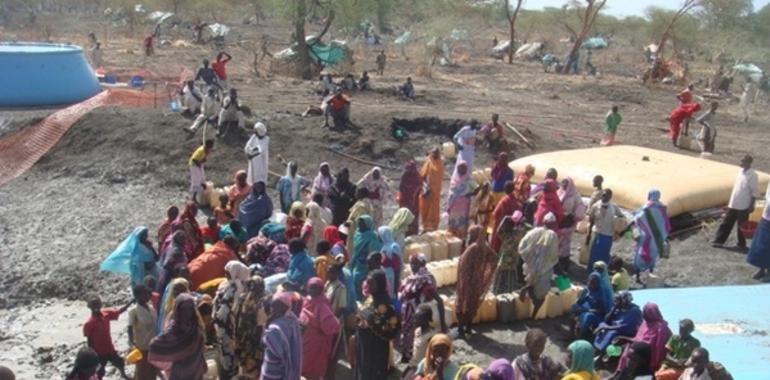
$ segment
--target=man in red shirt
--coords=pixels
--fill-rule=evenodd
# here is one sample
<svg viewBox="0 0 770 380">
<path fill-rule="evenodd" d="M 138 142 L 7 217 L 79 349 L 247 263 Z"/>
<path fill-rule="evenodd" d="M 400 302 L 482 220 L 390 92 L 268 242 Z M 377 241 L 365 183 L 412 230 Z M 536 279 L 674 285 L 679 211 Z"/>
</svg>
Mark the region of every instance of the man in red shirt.
<svg viewBox="0 0 770 380">
<path fill-rule="evenodd" d="M 346 129 L 349 123 L 350 104 L 350 100 L 345 96 L 340 88 L 337 88 L 334 95 L 326 101 L 326 105 L 324 114 L 325 118 L 323 128 L 328 128 L 329 126 L 328 119 L 330 114 L 332 116 L 334 125 L 335 128 Z"/>
<path fill-rule="evenodd" d="M 221 52 L 217 55 L 215 63 L 214 61 L 211 66 L 215 73 L 218 79 L 218 81 L 222 89 L 225 90 L 228 88 L 226 68 L 226 64 L 233 58 L 226 52 Z"/>
<path fill-rule="evenodd" d="M 102 379 L 106 372 L 105 368 L 108 361 L 118 369 L 124 379 L 128 379 L 125 373 L 125 364 L 124 360 L 117 352 L 112 341 L 110 329 L 110 322 L 117 320 L 120 315 L 127 310 L 131 303 L 130 303 L 119 309 L 109 308 L 103 310 L 101 299 L 97 296 L 95 296 L 88 301 L 88 306 L 92 313 L 83 326 L 83 335 L 87 338 L 88 346 L 98 354 L 100 363 L 100 367 L 97 374 L 98 378 Z"/>
</svg>

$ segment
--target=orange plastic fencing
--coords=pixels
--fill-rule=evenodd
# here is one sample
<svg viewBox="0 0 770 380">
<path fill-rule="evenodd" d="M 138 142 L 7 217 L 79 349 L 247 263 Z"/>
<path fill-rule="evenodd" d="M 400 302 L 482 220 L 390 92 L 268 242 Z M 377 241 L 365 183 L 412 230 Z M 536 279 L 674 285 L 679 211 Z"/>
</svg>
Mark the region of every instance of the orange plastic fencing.
<svg viewBox="0 0 770 380">
<path fill-rule="evenodd" d="M 122 89 L 120 88 L 108 89 L 85 101 L 60 110 L 52 114 L 40 122 L 0 139 L 0 186 L 4 185 L 25 172 L 58 143 L 62 136 L 84 115 L 98 107 L 105 106 L 150 107 L 166 107 L 176 91 L 178 82 L 172 83 L 158 80 L 146 84 L 143 90 Z M 179 81 L 191 78 L 192 72 L 187 69 L 181 69 Z"/>
</svg>

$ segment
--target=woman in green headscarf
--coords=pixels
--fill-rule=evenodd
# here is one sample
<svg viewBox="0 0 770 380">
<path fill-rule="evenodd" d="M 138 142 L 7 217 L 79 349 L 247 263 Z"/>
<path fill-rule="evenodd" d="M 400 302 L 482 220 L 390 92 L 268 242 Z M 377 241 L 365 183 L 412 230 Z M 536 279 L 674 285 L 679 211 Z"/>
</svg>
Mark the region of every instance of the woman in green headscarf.
<svg viewBox="0 0 770 380">
<path fill-rule="evenodd" d="M 569 369 L 562 379 L 563 380 L 600 380 L 600 377 L 594 369 L 594 355 L 593 346 L 588 342 L 584 340 L 577 340 L 568 346 L 567 358 L 565 363 Z"/>
<path fill-rule="evenodd" d="M 354 246 L 353 254 L 350 261 L 354 281 L 356 298 L 359 302 L 363 298 L 362 285 L 368 274 L 367 258 L 371 252 L 379 252 L 381 248 L 381 242 L 374 228 L 374 221 L 370 215 L 361 215 L 357 220 L 357 228 L 353 238 Z"/>
<path fill-rule="evenodd" d="M 407 208 L 402 207 L 395 212 L 389 224 L 388 225 L 392 231 L 395 242 L 399 244 L 400 247 L 404 247 L 405 239 L 413 224 L 416 219 L 414 213 Z"/>
</svg>

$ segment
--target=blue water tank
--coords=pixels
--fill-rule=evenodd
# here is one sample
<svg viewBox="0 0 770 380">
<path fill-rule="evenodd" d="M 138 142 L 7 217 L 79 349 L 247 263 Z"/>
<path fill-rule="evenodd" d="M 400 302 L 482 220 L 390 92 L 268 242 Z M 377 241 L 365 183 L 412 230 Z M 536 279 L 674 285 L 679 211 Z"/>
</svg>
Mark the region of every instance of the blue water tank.
<svg viewBox="0 0 770 380">
<path fill-rule="evenodd" d="M 84 55 L 82 47 L 65 44 L 37 43 L 0 43 L 0 107 L 18 107 L 64 105 L 80 102 L 93 96 L 101 91 L 97 77 Z"/>
</svg>

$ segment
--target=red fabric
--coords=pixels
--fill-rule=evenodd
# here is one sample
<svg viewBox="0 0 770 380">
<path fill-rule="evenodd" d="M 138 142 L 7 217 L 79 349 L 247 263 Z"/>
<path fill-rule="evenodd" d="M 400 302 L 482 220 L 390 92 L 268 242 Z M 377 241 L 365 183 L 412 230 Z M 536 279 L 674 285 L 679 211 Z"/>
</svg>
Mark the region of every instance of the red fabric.
<svg viewBox="0 0 770 380">
<path fill-rule="evenodd" d="M 144 39 L 143 46 L 144 44 L 145 49 L 151 48 L 153 44 L 153 36 L 151 35 Z"/>
<path fill-rule="evenodd" d="M 415 162 L 411 159 L 406 165 L 405 171 L 402 175 L 399 188 L 400 195 L 398 201 L 400 207 L 404 207 L 410 210 L 414 216 L 414 219 L 406 232 L 406 236 L 416 235 L 419 231 L 419 200 L 421 196 L 423 183 L 423 179 L 418 170 Z"/>
<path fill-rule="evenodd" d="M 501 245 L 501 241 L 497 236 L 497 231 L 502 220 L 506 216 L 510 216 L 517 210 L 522 210 L 522 205 L 516 198 L 514 194 L 506 194 L 497 204 L 493 212 L 494 223 L 492 237 L 492 247 L 495 252 L 499 251 Z"/>
<path fill-rule="evenodd" d="M 329 106 L 333 111 L 337 112 L 342 111 L 348 102 L 343 96 L 334 96 L 329 102 Z"/>
<path fill-rule="evenodd" d="M 679 136 L 682 122 L 687 118 L 691 118 L 694 113 L 699 111 L 701 108 L 698 102 L 692 103 L 682 104 L 676 108 L 671 112 L 669 120 L 670 122 L 670 133 L 673 140 L 676 142 Z"/>
<path fill-rule="evenodd" d="M 200 228 L 195 218 L 193 211 L 197 211 L 197 206 L 192 202 L 187 202 L 184 211 L 178 218 L 177 222 L 185 232 L 186 239 L 185 240 L 184 250 L 189 262 L 203 252 L 205 248 L 203 240 L 201 235 Z"/>
<path fill-rule="evenodd" d="M 288 217 L 287 220 L 285 234 L 285 238 L 287 242 L 293 238 L 297 238 L 301 236 L 304 224 L 304 220 L 298 219 L 292 217 Z"/>
<path fill-rule="evenodd" d="M 342 241 L 339 235 L 338 228 L 335 226 L 331 225 L 326 227 L 325 228 L 323 232 L 323 237 L 328 243 L 329 241 L 330 246 L 333 246 Z"/>
<path fill-rule="evenodd" d="M 547 179 L 544 185 L 543 193 L 538 203 L 538 206 L 534 216 L 536 226 L 543 226 L 545 216 L 550 212 L 554 214 L 556 218 L 556 225 L 558 226 L 561 222 L 564 216 L 562 206 L 556 190 L 556 182 L 551 179 Z"/>
<path fill-rule="evenodd" d="M 682 104 L 686 104 L 692 102 L 693 98 L 692 92 L 687 88 L 678 94 L 678 98 L 679 98 Z"/>
<path fill-rule="evenodd" d="M 517 176 L 514 182 L 514 195 L 519 202 L 524 203 L 529 199 L 531 188 L 530 184 L 531 174 L 524 172 Z"/>
<path fill-rule="evenodd" d="M 335 339 L 340 330 L 340 324 L 335 316 L 329 300 L 322 294 L 314 297 L 305 297 L 299 319 L 303 327 L 302 346 L 302 354 L 304 359 L 302 363 L 302 375 L 310 379 L 319 379 L 325 375 L 329 359 L 333 356 Z"/>
<path fill-rule="evenodd" d="M 188 264 L 188 268 L 190 275 L 191 289 L 197 290 L 199 286 L 208 281 L 221 277 L 225 277 L 225 266 L 229 261 L 238 260 L 236 254 L 223 241 L 219 241 L 207 250 Z"/>
<path fill-rule="evenodd" d="M 108 308 L 110 309 L 102 309 L 100 315 L 91 315 L 83 326 L 83 336 L 90 339 L 91 347 L 99 356 L 104 356 L 116 354 L 116 351 L 112 341 L 110 329 L 110 321 L 116 321 L 121 313 L 116 309 Z"/>
<path fill-rule="evenodd" d="M 226 69 L 226 65 L 229 61 L 230 60 L 225 58 L 225 59 L 216 61 L 211 64 L 211 68 L 215 73 L 217 75 L 218 79 L 225 80 L 227 79 Z"/>
<path fill-rule="evenodd" d="M 159 306 L 161 301 L 161 297 L 160 293 L 156 292 L 152 292 L 151 295 L 151 305 L 152 303 L 154 309 L 157 310 L 159 310 Z"/>
<path fill-rule="evenodd" d="M 210 243 L 214 243 L 218 241 L 219 230 L 219 226 L 218 226 L 214 229 L 213 229 L 208 226 L 205 226 L 200 228 L 201 235 L 204 241 Z"/>
</svg>

